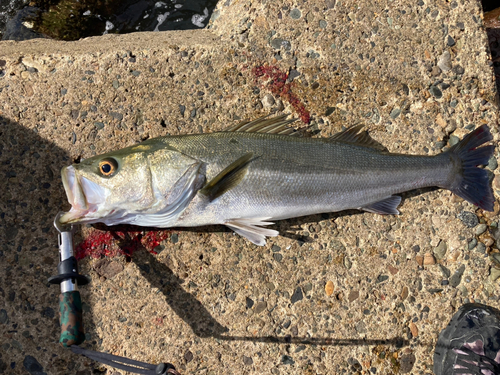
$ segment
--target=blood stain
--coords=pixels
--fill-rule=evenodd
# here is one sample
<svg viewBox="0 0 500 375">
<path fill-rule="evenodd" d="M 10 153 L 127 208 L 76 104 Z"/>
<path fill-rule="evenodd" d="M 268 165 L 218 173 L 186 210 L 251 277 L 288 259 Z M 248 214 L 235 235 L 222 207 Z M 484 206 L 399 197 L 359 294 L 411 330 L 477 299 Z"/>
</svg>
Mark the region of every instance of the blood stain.
<svg viewBox="0 0 500 375">
<path fill-rule="evenodd" d="M 274 95 L 284 98 L 298 113 L 302 121 L 307 124 L 310 122 L 310 114 L 298 97 L 292 92 L 293 82 L 287 83 L 288 74 L 282 71 L 277 66 L 257 66 L 252 69 L 252 73 L 258 78 L 270 79 L 272 81 L 268 85 L 269 88 Z"/>
<path fill-rule="evenodd" d="M 161 230 L 141 231 L 134 227 L 130 230 L 127 226 L 123 226 L 118 230 L 108 230 L 104 231 L 96 229 L 92 229 L 89 235 L 80 243 L 75 247 L 75 257 L 79 260 L 88 256 L 93 258 L 110 257 L 114 257 L 118 255 L 132 256 L 134 252 L 140 249 L 145 249 L 153 254 L 157 254 L 154 249 L 164 240 L 170 236 L 171 230 Z"/>
</svg>

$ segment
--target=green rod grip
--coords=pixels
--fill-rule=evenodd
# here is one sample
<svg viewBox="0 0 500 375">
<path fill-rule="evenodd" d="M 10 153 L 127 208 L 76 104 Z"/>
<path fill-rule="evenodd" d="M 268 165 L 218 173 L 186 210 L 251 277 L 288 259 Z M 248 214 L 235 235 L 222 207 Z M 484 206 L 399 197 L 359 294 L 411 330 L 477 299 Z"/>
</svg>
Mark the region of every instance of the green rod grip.
<svg viewBox="0 0 500 375">
<path fill-rule="evenodd" d="M 79 291 L 72 291 L 68 292 L 60 293 L 59 304 L 59 308 L 61 332 L 59 343 L 64 347 L 69 347 L 72 345 L 78 345 L 84 342 L 85 338 L 82 316 L 82 304 Z"/>
</svg>

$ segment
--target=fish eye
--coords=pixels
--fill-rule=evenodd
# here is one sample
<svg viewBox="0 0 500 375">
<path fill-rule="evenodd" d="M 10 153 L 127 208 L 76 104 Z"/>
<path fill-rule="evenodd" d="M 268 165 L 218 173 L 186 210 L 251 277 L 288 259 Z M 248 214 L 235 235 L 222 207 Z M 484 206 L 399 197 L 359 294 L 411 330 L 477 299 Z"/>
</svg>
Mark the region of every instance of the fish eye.
<svg viewBox="0 0 500 375">
<path fill-rule="evenodd" d="M 102 175 L 106 177 L 109 177 L 113 175 L 116 171 L 118 167 L 116 160 L 111 158 L 109 158 L 102 160 L 99 164 L 99 170 Z"/>
</svg>

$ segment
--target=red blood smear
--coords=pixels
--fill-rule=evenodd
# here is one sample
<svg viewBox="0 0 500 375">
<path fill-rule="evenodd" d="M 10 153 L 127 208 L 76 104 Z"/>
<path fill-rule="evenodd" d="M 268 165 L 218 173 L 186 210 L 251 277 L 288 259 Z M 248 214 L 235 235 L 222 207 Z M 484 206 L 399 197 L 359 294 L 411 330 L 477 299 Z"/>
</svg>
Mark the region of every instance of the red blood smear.
<svg viewBox="0 0 500 375">
<path fill-rule="evenodd" d="M 289 74 L 282 72 L 277 66 L 259 66 L 252 69 L 253 74 L 258 78 L 264 78 L 272 80 L 268 85 L 269 88 L 274 95 L 279 96 L 287 100 L 298 113 L 302 121 L 307 124 L 310 122 L 310 113 L 306 109 L 304 105 L 292 91 L 292 83 L 286 83 Z"/>
<path fill-rule="evenodd" d="M 76 246 L 75 253 L 75 257 L 79 260 L 89 256 L 93 258 L 112 257 L 119 255 L 131 256 L 136 251 L 140 249 L 145 249 L 154 254 L 157 254 L 154 250 L 161 242 L 170 236 L 171 231 L 164 230 L 148 231 L 147 232 L 134 230 L 122 230 L 104 231 L 92 229 L 90 235 L 82 242 Z"/>
</svg>

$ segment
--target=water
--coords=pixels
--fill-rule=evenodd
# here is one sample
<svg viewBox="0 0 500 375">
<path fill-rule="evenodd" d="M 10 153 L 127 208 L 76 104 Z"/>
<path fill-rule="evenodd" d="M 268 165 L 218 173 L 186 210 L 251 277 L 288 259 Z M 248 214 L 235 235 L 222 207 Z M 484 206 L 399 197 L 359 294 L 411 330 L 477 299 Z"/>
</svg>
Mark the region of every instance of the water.
<svg viewBox="0 0 500 375">
<path fill-rule="evenodd" d="M 15 15 L 17 11 L 25 7 L 29 2 L 29 0 L 0 0 L 0 40 L 5 27 L 7 21 Z"/>
<path fill-rule="evenodd" d="M 103 35 L 109 33 L 117 33 L 121 34 L 139 31 L 152 31 L 181 30 L 202 28 L 206 26 L 218 0 L 110 0 L 98 3 L 100 8 L 91 7 L 97 2 L 90 0 L 59 0 L 59 12 L 46 12 L 39 10 L 48 8 L 47 3 L 52 0 L 39 0 L 37 9 L 41 17 L 35 22 L 27 22 L 24 18 L 15 24 L 11 22 L 6 29 L 7 21 L 16 15 L 17 11 L 26 7 L 28 2 L 32 4 L 38 1 L 22 0 L 0 0 L 0 37 L 6 39 L 22 40 L 30 38 L 27 34 L 31 33 L 33 37 L 37 35 L 32 32 L 35 30 L 56 39 L 75 40 L 89 36 Z M 18 33 L 19 29 L 24 33 Z M 12 32 L 13 27 L 16 32 Z"/>
</svg>

